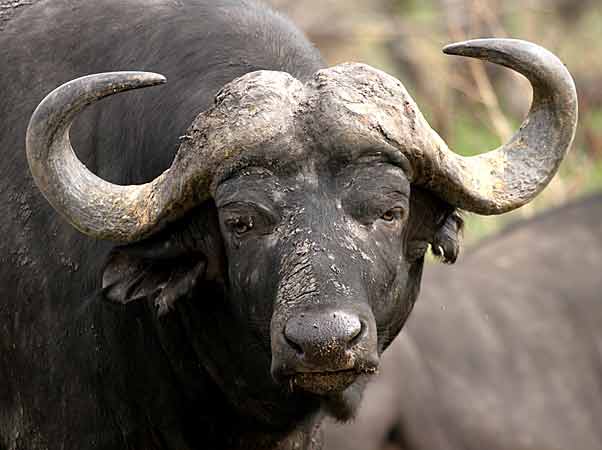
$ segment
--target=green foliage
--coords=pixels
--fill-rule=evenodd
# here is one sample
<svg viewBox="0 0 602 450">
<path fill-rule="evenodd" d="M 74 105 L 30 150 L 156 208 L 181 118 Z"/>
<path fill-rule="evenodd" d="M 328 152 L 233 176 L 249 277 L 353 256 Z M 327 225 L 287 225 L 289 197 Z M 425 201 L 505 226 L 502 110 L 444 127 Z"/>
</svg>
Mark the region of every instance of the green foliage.
<svg viewBox="0 0 602 450">
<path fill-rule="evenodd" d="M 501 144 L 499 138 L 489 129 L 481 124 L 475 122 L 474 117 L 465 112 L 460 112 L 454 116 L 450 131 L 448 135 L 448 143 L 454 151 L 465 156 L 472 156 L 497 147 Z"/>
</svg>

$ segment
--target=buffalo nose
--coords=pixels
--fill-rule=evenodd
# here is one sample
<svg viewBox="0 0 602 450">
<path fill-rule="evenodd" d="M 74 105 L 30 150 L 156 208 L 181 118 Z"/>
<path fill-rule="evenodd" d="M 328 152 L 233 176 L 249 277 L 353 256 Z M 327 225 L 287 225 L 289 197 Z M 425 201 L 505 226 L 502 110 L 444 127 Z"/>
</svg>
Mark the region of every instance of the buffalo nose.
<svg viewBox="0 0 602 450">
<path fill-rule="evenodd" d="M 310 360 L 323 359 L 351 348 L 360 338 L 363 333 L 364 327 L 362 321 L 354 314 L 342 311 L 331 311 L 318 314 L 305 313 L 289 320 L 286 324 L 284 331 L 285 338 L 289 345 L 299 354 Z"/>
</svg>

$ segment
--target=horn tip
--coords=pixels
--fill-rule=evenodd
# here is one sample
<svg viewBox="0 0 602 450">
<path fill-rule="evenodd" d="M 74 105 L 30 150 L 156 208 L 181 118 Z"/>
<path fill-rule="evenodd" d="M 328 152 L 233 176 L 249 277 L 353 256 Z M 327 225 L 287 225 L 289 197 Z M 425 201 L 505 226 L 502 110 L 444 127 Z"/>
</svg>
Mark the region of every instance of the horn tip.
<svg viewBox="0 0 602 450">
<path fill-rule="evenodd" d="M 470 41 L 461 41 L 463 42 L 458 42 L 447 45 L 443 47 L 442 52 L 448 55 L 463 55 L 466 50 L 470 47 Z"/>
<path fill-rule="evenodd" d="M 452 55 L 456 55 L 459 50 L 459 45 L 460 47 L 462 43 L 453 43 L 451 44 L 446 45 L 442 48 L 442 52 L 445 54 Z"/>
<path fill-rule="evenodd" d="M 167 77 L 161 74 L 152 72 L 143 72 L 146 84 L 151 85 L 156 85 L 163 84 L 167 83 Z"/>
<path fill-rule="evenodd" d="M 473 39 L 449 44 L 443 47 L 442 52 L 448 55 L 453 55 L 473 57 L 478 55 L 480 52 L 494 49 L 496 45 L 503 44 L 503 41 L 510 41 L 509 39 L 489 38 L 481 38 L 479 39 Z"/>
</svg>

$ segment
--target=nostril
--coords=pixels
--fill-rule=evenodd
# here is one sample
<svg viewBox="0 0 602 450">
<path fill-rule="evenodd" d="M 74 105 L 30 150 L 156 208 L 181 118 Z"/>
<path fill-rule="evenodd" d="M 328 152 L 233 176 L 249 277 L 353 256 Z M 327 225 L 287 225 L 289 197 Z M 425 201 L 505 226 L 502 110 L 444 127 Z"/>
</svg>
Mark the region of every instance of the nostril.
<svg viewBox="0 0 602 450">
<path fill-rule="evenodd" d="M 288 327 L 287 325 L 283 331 L 284 338 L 287 343 L 297 354 L 302 355 L 304 354 L 304 351 L 301 345 L 295 341 L 294 337 L 292 337 L 291 332 L 289 329 L 289 325 Z"/>
<path fill-rule="evenodd" d="M 285 339 L 286 341 L 292 349 L 294 349 L 297 354 L 302 355 L 304 354 L 303 348 L 298 344 L 285 335 Z"/>
<path fill-rule="evenodd" d="M 354 346 L 362 339 L 365 334 L 367 327 L 364 321 L 362 320 L 358 320 L 358 326 L 353 329 L 350 335 L 350 339 L 348 341 L 348 347 L 350 347 Z"/>
</svg>

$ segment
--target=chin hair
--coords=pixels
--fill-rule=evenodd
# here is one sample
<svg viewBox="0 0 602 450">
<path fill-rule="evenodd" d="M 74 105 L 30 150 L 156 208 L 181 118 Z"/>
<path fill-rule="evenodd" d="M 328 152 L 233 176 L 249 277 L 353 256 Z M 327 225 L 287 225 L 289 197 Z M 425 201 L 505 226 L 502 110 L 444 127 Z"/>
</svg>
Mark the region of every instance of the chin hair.
<svg viewBox="0 0 602 450">
<path fill-rule="evenodd" d="M 355 418 L 361 402 L 365 388 L 370 378 L 370 375 L 360 375 L 354 383 L 342 392 L 331 394 L 323 398 L 322 403 L 322 407 L 327 414 L 340 422 L 348 422 Z"/>
</svg>

